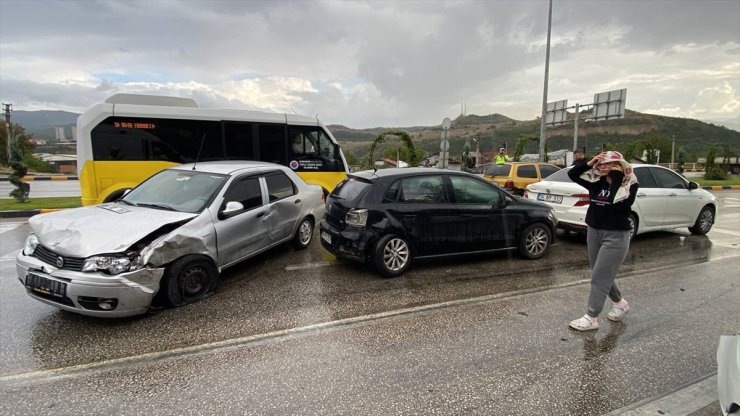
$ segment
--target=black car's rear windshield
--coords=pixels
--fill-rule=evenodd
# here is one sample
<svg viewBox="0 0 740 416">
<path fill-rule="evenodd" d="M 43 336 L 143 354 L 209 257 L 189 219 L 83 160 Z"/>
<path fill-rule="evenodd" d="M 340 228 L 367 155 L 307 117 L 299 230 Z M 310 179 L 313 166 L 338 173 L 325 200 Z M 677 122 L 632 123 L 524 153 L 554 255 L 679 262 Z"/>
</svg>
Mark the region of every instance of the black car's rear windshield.
<svg viewBox="0 0 740 416">
<path fill-rule="evenodd" d="M 371 186 L 371 183 L 361 179 L 353 177 L 350 177 L 336 187 L 332 193 L 333 196 L 347 201 L 353 201 L 361 195 L 365 190 Z"/>
<path fill-rule="evenodd" d="M 568 173 L 569 169 L 561 169 L 549 176 L 542 180 L 560 182 L 572 182 L 568 176 Z"/>
<path fill-rule="evenodd" d="M 511 165 L 493 165 L 488 168 L 485 174 L 485 175 L 490 176 L 508 176 L 510 175 Z"/>
</svg>

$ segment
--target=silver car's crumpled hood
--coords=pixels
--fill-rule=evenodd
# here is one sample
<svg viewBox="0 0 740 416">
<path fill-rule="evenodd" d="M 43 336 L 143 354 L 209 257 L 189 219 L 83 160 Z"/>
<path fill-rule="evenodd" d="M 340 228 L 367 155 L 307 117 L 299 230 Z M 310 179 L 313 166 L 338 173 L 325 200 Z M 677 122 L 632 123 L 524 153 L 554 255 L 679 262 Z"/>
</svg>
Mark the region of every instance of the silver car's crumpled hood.
<svg viewBox="0 0 740 416">
<path fill-rule="evenodd" d="M 29 225 L 41 244 L 51 250 L 59 254 L 76 257 L 87 257 L 98 254 L 121 252 L 152 232 L 165 225 L 193 218 L 196 214 L 132 206 L 116 203 L 109 203 L 99 205 L 59 211 L 34 216 L 29 219 Z"/>
</svg>

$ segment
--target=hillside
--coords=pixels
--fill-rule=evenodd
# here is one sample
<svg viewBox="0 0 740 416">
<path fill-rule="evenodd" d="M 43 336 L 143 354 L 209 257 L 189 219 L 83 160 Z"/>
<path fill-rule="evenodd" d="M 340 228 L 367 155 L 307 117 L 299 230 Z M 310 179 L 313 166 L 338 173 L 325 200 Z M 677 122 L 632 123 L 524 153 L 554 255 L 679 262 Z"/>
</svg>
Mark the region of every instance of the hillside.
<svg viewBox="0 0 740 416">
<path fill-rule="evenodd" d="M 55 138 L 54 127 L 63 127 L 67 128 L 67 134 L 71 136 L 71 131 L 68 127 L 75 125 L 79 114 L 65 111 L 52 111 L 48 110 L 34 111 L 29 111 L 17 110 L 12 112 L 12 122 L 19 124 L 24 128 L 27 133 L 31 134 L 40 139 L 51 139 Z"/>
<path fill-rule="evenodd" d="M 688 161 L 705 154 L 711 145 L 727 146 L 735 154 L 740 154 L 740 132 L 721 126 L 692 119 L 661 116 L 626 110 L 625 119 L 594 122 L 579 122 L 578 147 L 586 147 L 588 153 L 594 153 L 601 145 L 622 149 L 632 142 L 640 142 L 650 139 L 657 142 L 664 155 L 671 155 L 671 138 L 675 135 L 675 152 L 683 150 Z M 481 151 L 490 152 L 501 147 L 514 148 L 519 138 L 524 137 L 539 138 L 540 119 L 519 121 L 497 114 L 487 116 L 469 115 L 459 117 L 452 121 L 450 151 L 453 157 L 462 153 L 465 143 L 474 148 L 473 138 L 480 139 Z M 392 129 L 352 129 L 342 126 L 328 126 L 345 150 L 353 153 L 360 159 L 366 157 L 369 145 L 379 132 Z M 442 129 L 439 125 L 425 128 L 402 129 L 409 133 L 416 144 L 429 154 L 438 151 Z M 563 126 L 546 128 L 548 150 L 569 149 L 573 147 L 574 127 L 570 113 L 571 122 Z M 538 140 L 531 140 L 525 147 L 525 153 L 538 153 Z"/>
<path fill-rule="evenodd" d="M 704 156 L 711 145 L 727 146 L 733 154 L 740 154 L 740 132 L 722 126 L 693 119 L 661 116 L 626 110 L 625 119 L 595 122 L 579 122 L 578 147 L 585 147 L 589 153 L 594 153 L 597 147 L 605 144 L 621 149 L 631 142 L 640 142 L 650 138 L 659 141 L 663 154 L 671 154 L 671 139 L 674 135 L 676 152 L 683 150 L 688 161 Z M 482 152 L 490 152 L 501 147 L 514 148 L 520 137 L 539 137 L 540 120 L 516 120 L 500 114 L 460 116 L 453 120 L 450 132 L 451 155 L 461 154 L 466 143 L 474 149 L 473 139 L 479 139 Z M 343 125 L 328 125 L 329 129 L 340 142 L 347 153 L 351 153 L 360 159 L 366 157 L 371 141 L 382 132 L 392 130 L 402 130 L 408 132 L 415 144 L 423 149 L 426 154 L 437 152 L 442 131 L 440 126 L 380 127 L 365 129 L 353 129 Z M 13 111 L 11 121 L 21 124 L 28 132 L 41 139 L 54 139 L 54 127 L 67 127 L 75 125 L 78 114 L 64 111 Z M 573 122 L 566 125 L 547 129 L 547 150 L 570 149 L 573 145 Z M 538 144 L 534 139 L 525 148 L 526 153 L 537 153 Z"/>
</svg>

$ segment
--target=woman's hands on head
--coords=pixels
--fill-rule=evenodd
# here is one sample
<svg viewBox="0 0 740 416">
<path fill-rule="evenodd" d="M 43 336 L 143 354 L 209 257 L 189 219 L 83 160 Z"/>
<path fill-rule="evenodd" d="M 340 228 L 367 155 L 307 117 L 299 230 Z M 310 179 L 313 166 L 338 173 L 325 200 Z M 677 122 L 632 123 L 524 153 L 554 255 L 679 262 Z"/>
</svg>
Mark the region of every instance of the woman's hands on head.
<svg viewBox="0 0 740 416">
<path fill-rule="evenodd" d="M 602 162 L 606 157 L 606 152 L 601 152 L 595 156 L 588 162 L 587 163 L 588 166 L 593 166 Z"/>
</svg>

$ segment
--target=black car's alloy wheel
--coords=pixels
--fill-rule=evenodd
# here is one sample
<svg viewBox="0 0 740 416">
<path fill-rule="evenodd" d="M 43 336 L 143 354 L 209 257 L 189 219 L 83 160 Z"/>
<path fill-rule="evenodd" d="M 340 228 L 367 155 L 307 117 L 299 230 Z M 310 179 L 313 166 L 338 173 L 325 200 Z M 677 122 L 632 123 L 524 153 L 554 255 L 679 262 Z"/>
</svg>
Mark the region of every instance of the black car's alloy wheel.
<svg viewBox="0 0 740 416">
<path fill-rule="evenodd" d="M 522 232 L 519 245 L 519 251 L 522 256 L 527 259 L 537 259 L 542 257 L 546 254 L 551 242 L 551 233 L 545 224 L 536 223 L 529 226 Z"/>
<path fill-rule="evenodd" d="M 407 270 L 411 263 L 411 252 L 408 242 L 398 235 L 386 235 L 376 244 L 373 256 L 373 261 L 375 266 L 382 275 L 386 277 L 395 277 L 400 275 Z"/>
</svg>

